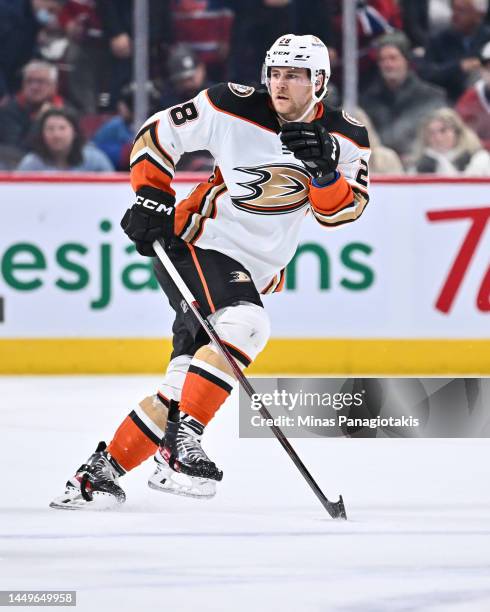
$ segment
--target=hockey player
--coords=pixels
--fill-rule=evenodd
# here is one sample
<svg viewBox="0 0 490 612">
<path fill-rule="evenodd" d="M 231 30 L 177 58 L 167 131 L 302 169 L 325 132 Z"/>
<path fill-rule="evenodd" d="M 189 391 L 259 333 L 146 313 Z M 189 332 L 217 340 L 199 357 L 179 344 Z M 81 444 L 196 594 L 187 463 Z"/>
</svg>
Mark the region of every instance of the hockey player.
<svg viewBox="0 0 490 612">
<path fill-rule="evenodd" d="M 245 369 L 264 348 L 269 337 L 269 321 L 260 296 L 283 289 L 285 269 L 297 249 L 299 232 L 304 217 L 309 211 L 317 222 L 329 229 L 353 221 L 361 215 L 368 202 L 368 172 L 369 144 L 366 128 L 343 111 L 327 111 L 323 103 L 331 70 L 327 48 L 317 37 L 290 35 L 281 36 L 267 53 L 263 73 L 264 91 L 231 83 L 214 86 L 185 103 L 160 112 L 149 118 L 136 136 L 131 157 L 131 181 L 137 200 L 126 212 L 120 224 L 141 255 L 154 257 L 153 240 L 163 237 L 168 254 L 238 364 Z M 173 353 L 159 392 L 143 400 L 120 425 L 107 449 L 103 442 L 67 483 L 65 494 L 51 502 L 54 508 L 94 508 L 111 506 L 126 500 L 118 478 L 153 455 L 157 466 L 148 484 L 158 490 L 198 497 L 211 497 L 223 474 L 201 448 L 201 438 L 206 425 L 231 393 L 234 382 L 232 370 L 212 346 L 157 258 L 153 259 L 156 276 L 176 315 L 173 327 Z M 210 151 L 217 163 L 212 176 L 176 205 L 172 181 L 176 164 L 183 153 L 203 149 Z"/>
</svg>

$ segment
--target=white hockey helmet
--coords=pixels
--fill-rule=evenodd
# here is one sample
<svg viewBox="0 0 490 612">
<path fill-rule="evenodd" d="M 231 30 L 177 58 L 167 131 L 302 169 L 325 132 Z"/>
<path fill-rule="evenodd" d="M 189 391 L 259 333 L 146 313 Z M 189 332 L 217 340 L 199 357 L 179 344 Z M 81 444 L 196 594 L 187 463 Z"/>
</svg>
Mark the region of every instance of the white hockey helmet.
<svg viewBox="0 0 490 612">
<path fill-rule="evenodd" d="M 270 74 L 272 66 L 283 67 L 306 68 L 310 73 L 310 80 L 313 86 L 312 98 L 316 102 L 321 101 L 327 92 L 327 84 L 331 74 L 329 55 L 327 47 L 318 37 L 311 35 L 302 35 L 286 34 L 276 40 L 266 54 L 262 76 L 262 83 L 266 85 L 270 94 Z M 323 78 L 322 88 L 316 93 L 315 88 L 321 75 Z"/>
</svg>

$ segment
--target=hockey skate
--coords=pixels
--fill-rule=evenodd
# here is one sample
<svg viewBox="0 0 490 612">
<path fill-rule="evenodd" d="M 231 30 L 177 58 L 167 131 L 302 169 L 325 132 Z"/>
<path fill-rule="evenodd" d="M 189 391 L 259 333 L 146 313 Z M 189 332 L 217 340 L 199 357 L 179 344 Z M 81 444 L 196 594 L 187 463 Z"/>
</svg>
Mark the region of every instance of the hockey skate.
<svg viewBox="0 0 490 612">
<path fill-rule="evenodd" d="M 64 495 L 55 498 L 50 504 L 50 508 L 74 510 L 103 510 L 116 507 L 125 502 L 126 496 L 118 483 L 118 478 L 125 473 L 123 469 L 107 451 L 105 442 L 100 442 L 96 449 L 87 462 L 80 467 L 74 476 L 67 481 Z"/>
<path fill-rule="evenodd" d="M 222 480 L 223 474 L 208 457 L 201 446 L 201 438 L 204 429 L 203 425 L 185 413 L 180 413 L 176 402 L 171 402 L 164 440 L 155 455 L 156 469 L 148 481 L 148 487 L 164 492 L 196 498 L 212 498 L 216 493 L 216 482 Z"/>
</svg>

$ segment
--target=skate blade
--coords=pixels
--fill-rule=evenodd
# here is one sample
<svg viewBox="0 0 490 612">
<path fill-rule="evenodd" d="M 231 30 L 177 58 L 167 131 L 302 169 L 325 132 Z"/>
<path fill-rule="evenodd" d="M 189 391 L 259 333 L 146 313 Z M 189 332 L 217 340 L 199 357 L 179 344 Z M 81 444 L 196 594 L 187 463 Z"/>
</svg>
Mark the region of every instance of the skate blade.
<svg viewBox="0 0 490 612">
<path fill-rule="evenodd" d="M 152 489 L 167 493 L 198 499 L 210 499 L 216 495 L 216 481 L 197 477 L 193 477 L 176 472 L 169 467 L 165 468 L 160 467 L 148 480 L 148 486 Z"/>
<path fill-rule="evenodd" d="M 77 489 L 71 491 L 68 491 L 63 495 L 56 498 L 49 504 L 50 508 L 65 510 L 101 511 L 106 510 L 115 509 L 121 506 L 122 502 L 112 495 L 104 492 L 93 492 L 93 501 L 86 501 Z"/>
</svg>

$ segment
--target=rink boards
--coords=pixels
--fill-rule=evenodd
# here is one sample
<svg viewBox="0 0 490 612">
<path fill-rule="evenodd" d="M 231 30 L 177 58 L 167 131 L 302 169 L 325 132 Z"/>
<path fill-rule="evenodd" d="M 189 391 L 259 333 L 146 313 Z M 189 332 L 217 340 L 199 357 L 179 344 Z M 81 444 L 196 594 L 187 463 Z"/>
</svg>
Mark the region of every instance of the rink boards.
<svg viewBox="0 0 490 612">
<path fill-rule="evenodd" d="M 375 181 L 371 188 L 372 198 L 361 220 L 329 232 L 306 217 L 297 254 L 288 268 L 284 292 L 263 299 L 271 318 L 273 338 L 254 366 L 255 373 L 388 373 L 399 374 L 490 373 L 490 180 L 428 180 L 414 179 Z M 152 276 L 148 260 L 139 257 L 118 226 L 123 211 L 132 201 L 131 189 L 125 176 L 5 177 L 0 180 L 0 191 L 4 205 L 0 244 L 0 373 L 160 372 L 168 359 L 172 313 Z M 199 177 L 180 175 L 175 184 L 178 198 L 186 195 Z"/>
</svg>

